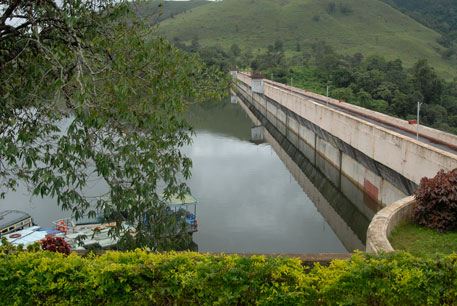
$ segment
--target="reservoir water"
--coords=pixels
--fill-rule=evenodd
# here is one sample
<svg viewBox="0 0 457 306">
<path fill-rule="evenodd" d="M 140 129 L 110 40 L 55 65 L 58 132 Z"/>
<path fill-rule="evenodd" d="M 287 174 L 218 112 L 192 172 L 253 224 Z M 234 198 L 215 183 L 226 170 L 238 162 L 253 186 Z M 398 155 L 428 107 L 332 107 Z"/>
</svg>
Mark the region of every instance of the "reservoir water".
<svg viewBox="0 0 457 306">
<path fill-rule="evenodd" d="M 369 220 L 356 207 L 364 204 L 354 204 L 343 194 L 316 168 L 310 163 L 303 166 L 303 157 L 299 157 L 301 162 L 301 168 L 294 164 L 294 156 L 288 156 L 288 148 L 281 148 L 287 143 L 271 136 L 274 131 L 264 130 L 269 143 L 256 144 L 250 141 L 253 123 L 241 106 L 227 101 L 219 103 L 203 105 L 192 108 L 188 114 L 188 119 L 194 127 L 195 133 L 192 145 L 181 150 L 193 160 L 192 178 L 188 183 L 194 195 L 200 203 L 197 209 L 199 231 L 192 236 L 200 252 L 290 253 L 348 252 L 356 248 L 362 249 Z M 5 199 L 0 201 L 0 210 L 15 209 L 28 212 L 39 225 L 50 226 L 52 221 L 69 216 L 69 212 L 62 211 L 57 206 L 55 200 L 47 198 L 31 198 L 25 188 L 21 188 L 16 192 L 8 192 Z M 102 188 L 95 184 L 92 188 Z"/>
</svg>

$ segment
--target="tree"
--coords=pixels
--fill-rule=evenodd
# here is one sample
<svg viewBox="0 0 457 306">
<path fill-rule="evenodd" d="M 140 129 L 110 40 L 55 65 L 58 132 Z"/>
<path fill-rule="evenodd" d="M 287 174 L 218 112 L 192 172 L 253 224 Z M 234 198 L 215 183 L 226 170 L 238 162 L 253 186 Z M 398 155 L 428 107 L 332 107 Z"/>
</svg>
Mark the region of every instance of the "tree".
<svg viewBox="0 0 457 306">
<path fill-rule="evenodd" d="M 337 69 L 340 65 L 340 59 L 336 56 L 332 54 L 328 54 L 326 55 L 325 55 L 319 60 L 317 65 L 320 71 L 322 71 L 326 76 L 328 81 L 330 78 L 330 76 L 333 71 Z"/>
<path fill-rule="evenodd" d="M 356 95 L 358 102 L 359 100 L 360 105 L 364 107 L 368 107 L 371 103 L 372 101 L 373 100 L 371 95 L 362 89 Z"/>
<path fill-rule="evenodd" d="M 179 148 L 191 142 L 191 127 L 179 116 L 188 104 L 220 97 L 228 79 L 221 72 L 209 70 L 196 58 L 185 54 L 148 30 L 141 20 L 133 15 L 127 1 L 96 0 L 78 1 L 71 0 L 53 1 L 1 0 L 0 5 L 0 157 L 0 183 L 3 189 L 14 189 L 20 180 L 24 181 L 35 195 L 55 197 L 62 209 L 69 210 L 77 219 L 85 214 L 94 215 L 97 210 L 117 224 L 109 233 L 119 238 L 125 247 L 147 246 L 157 251 L 173 248 L 186 239 L 184 223 L 168 212 L 165 200 L 176 193 L 181 196 L 189 190 L 184 181 L 191 176 L 191 160 L 180 153 Z M 105 194 L 88 195 L 85 188 L 92 179 L 100 180 L 107 186 Z M 124 221 L 136 226 L 136 234 L 132 235 L 122 224 Z"/>
<path fill-rule="evenodd" d="M 345 15 L 347 15 L 353 12 L 353 11 L 352 7 L 348 4 L 346 3 L 342 3 L 340 2 L 338 6 L 341 13 Z"/>
<path fill-rule="evenodd" d="M 438 77 L 433 68 L 429 66 L 427 60 L 423 59 L 415 63 L 413 67 L 413 76 L 416 88 L 423 95 L 425 103 L 435 103 L 439 102 L 443 86 L 441 81 Z"/>
<path fill-rule="evenodd" d="M 337 70 L 333 72 L 332 76 L 332 80 L 335 86 L 338 87 L 348 87 L 354 80 L 352 73 L 349 69 L 343 68 Z"/>
<path fill-rule="evenodd" d="M 194 53 L 198 52 L 198 51 L 200 47 L 199 39 L 198 36 L 194 36 L 194 37 L 191 42 L 190 51 Z"/>
<path fill-rule="evenodd" d="M 327 5 L 327 6 L 326 10 L 328 14 L 332 14 L 335 13 L 336 9 L 336 3 L 334 2 L 329 2 Z"/>
<path fill-rule="evenodd" d="M 283 43 L 282 41 L 278 39 L 278 40 L 275 41 L 274 46 L 274 51 L 278 52 L 282 52 L 284 51 L 283 48 Z"/>
<path fill-rule="evenodd" d="M 232 44 L 231 48 L 230 49 L 234 57 L 236 57 L 240 55 L 241 54 L 241 50 L 237 44 Z"/>
<path fill-rule="evenodd" d="M 372 96 L 376 99 L 381 99 L 388 102 L 389 104 L 391 103 L 394 96 L 394 94 L 397 89 L 396 85 L 390 82 L 382 82 L 374 91 Z"/>
<path fill-rule="evenodd" d="M 331 93 L 332 97 L 333 97 L 336 99 L 341 99 L 347 102 L 355 102 L 355 100 L 356 100 L 353 92 L 352 89 L 348 87 L 349 88 L 337 88 L 332 90 Z"/>
</svg>

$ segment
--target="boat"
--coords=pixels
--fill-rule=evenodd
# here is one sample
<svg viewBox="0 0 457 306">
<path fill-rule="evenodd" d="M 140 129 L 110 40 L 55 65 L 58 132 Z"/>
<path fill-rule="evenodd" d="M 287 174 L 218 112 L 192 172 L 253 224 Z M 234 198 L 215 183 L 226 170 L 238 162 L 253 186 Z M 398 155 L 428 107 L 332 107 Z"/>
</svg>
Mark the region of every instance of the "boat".
<svg viewBox="0 0 457 306">
<path fill-rule="evenodd" d="M 16 210 L 8 210 L 0 212 L 0 237 L 6 235 L 10 233 L 15 232 L 34 225 L 32 217 L 28 214 L 24 212 Z"/>
<path fill-rule="evenodd" d="M 54 228 L 57 232 L 64 234 L 65 239 L 71 246 L 73 250 L 104 249 L 116 249 L 119 239 L 109 235 L 110 228 L 116 226 L 116 222 L 103 222 L 104 217 L 100 216 L 90 217 L 86 217 L 76 220 L 71 217 L 57 220 L 53 222 Z M 184 215 L 188 233 L 191 234 L 198 231 L 198 221 L 196 215 L 196 207 L 199 203 L 192 195 L 187 194 L 182 198 L 173 195 L 166 203 L 169 207 L 170 213 L 175 213 L 177 216 L 180 211 Z M 133 235 L 135 234 L 135 226 L 123 221 L 122 226 Z M 83 239 L 80 237 L 86 237 Z"/>
<path fill-rule="evenodd" d="M 17 211 L 5 211 L 0 214 L 0 221 L 3 226 L 1 234 L 6 237 L 9 242 L 16 246 L 20 244 L 26 246 L 40 240 L 50 236 L 55 237 L 63 237 L 66 242 L 70 244 L 72 250 L 77 251 L 81 251 L 93 249 L 117 249 L 119 238 L 109 236 L 109 232 L 112 227 L 116 226 L 116 222 L 103 222 L 102 216 L 88 217 L 84 217 L 77 220 L 70 217 L 61 219 L 54 221 L 52 228 L 47 228 L 34 225 L 31 216 L 23 212 Z M 198 221 L 196 215 L 196 206 L 199 204 L 195 198 L 188 193 L 182 198 L 173 195 L 166 203 L 169 207 L 169 212 L 177 214 L 182 212 L 187 224 L 187 230 L 190 235 L 198 231 Z M 135 226 L 123 221 L 122 225 L 126 231 L 135 234 Z"/>
<path fill-rule="evenodd" d="M 196 215 L 196 208 L 199 203 L 192 195 L 186 193 L 182 199 L 177 196 L 173 196 L 167 201 L 166 201 L 171 210 L 175 213 L 182 211 L 184 212 L 185 219 L 188 226 L 188 233 L 192 234 L 193 233 L 198 231 L 198 221 Z"/>
<path fill-rule="evenodd" d="M 22 245 L 25 246 L 32 244 L 46 238 L 50 236 L 64 237 L 64 234 L 51 228 L 45 228 L 38 226 L 35 225 L 28 227 L 18 231 L 6 234 L 4 236 L 7 240 L 10 243 L 14 246 Z M 1 240 L 0 243 L 1 246 Z"/>
</svg>

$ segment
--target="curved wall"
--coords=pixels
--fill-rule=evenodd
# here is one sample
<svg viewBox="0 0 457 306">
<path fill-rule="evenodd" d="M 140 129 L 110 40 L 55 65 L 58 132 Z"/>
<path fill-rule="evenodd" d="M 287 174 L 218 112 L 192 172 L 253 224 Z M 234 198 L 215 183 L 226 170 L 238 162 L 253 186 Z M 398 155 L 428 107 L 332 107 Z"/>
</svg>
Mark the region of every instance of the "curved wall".
<svg viewBox="0 0 457 306">
<path fill-rule="evenodd" d="M 369 225 L 367 233 L 366 248 L 367 253 L 377 254 L 381 251 L 387 252 L 391 252 L 395 251 L 389 242 L 388 237 L 394 227 L 400 224 L 412 221 L 414 213 L 414 205 L 416 202 L 413 195 L 395 202 L 379 211 L 374 217 Z"/>
</svg>

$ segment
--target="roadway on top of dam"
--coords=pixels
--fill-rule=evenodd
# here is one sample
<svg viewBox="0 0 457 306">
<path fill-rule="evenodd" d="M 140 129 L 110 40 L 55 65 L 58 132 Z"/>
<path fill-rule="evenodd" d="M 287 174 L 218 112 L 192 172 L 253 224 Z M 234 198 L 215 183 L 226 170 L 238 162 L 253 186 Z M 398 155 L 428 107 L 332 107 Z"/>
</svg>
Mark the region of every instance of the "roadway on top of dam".
<svg viewBox="0 0 457 306">
<path fill-rule="evenodd" d="M 268 81 L 268 84 L 274 87 L 291 92 L 299 96 L 301 96 L 314 102 L 316 102 L 331 108 L 345 113 L 368 122 L 395 132 L 411 138 L 416 139 L 416 133 L 406 131 L 394 125 L 385 122 L 381 122 L 377 120 L 370 118 L 364 114 L 358 113 L 343 107 L 341 107 L 333 103 L 327 103 L 327 101 L 321 100 L 291 89 L 285 86 L 281 86 L 282 84 L 275 82 Z M 420 141 L 426 144 L 445 151 L 453 154 L 457 156 L 457 143 L 454 148 L 445 144 L 438 143 L 431 139 L 430 138 L 421 136 L 419 132 L 419 141 Z"/>
</svg>

